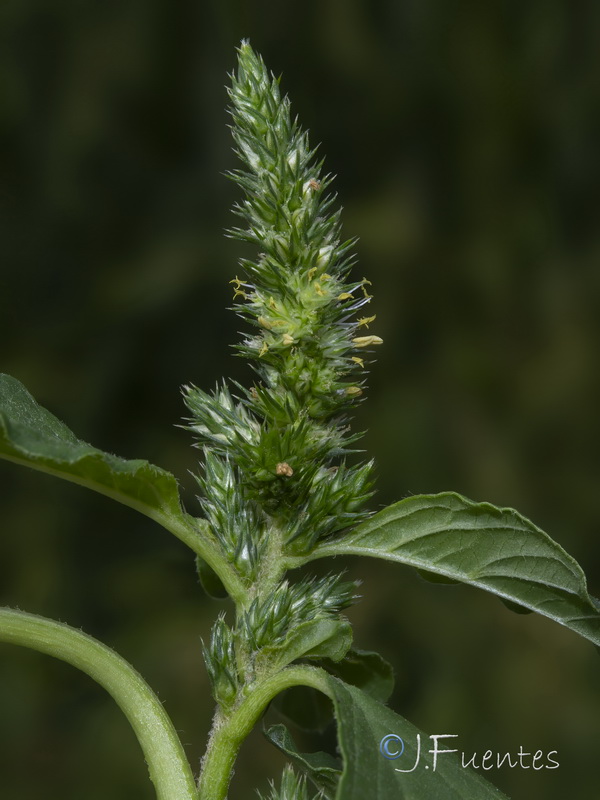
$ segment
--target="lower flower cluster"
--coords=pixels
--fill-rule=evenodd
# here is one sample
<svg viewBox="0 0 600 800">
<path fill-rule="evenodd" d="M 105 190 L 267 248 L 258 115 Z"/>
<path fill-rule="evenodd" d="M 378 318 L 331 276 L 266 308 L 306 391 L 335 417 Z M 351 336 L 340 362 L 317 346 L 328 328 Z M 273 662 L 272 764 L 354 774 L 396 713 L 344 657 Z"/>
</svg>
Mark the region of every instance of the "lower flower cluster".
<svg viewBox="0 0 600 800">
<path fill-rule="evenodd" d="M 356 582 L 341 581 L 341 576 L 331 575 L 322 578 L 306 578 L 293 585 L 285 579 L 267 595 L 256 597 L 239 617 L 233 629 L 226 624 L 224 614 L 219 616 L 213 628 L 209 646 L 204 648 L 204 655 L 216 700 L 223 709 L 231 709 L 243 696 L 244 690 L 251 687 L 254 681 L 281 669 L 298 658 L 330 658 L 337 661 L 346 654 L 352 642 L 350 625 L 339 613 L 358 599 Z"/>
</svg>

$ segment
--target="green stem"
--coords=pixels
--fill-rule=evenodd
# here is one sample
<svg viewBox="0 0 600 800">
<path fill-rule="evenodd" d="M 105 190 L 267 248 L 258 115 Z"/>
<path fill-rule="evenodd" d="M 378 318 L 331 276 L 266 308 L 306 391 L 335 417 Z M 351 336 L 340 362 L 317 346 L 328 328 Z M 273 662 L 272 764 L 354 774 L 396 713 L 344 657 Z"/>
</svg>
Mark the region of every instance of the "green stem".
<svg viewBox="0 0 600 800">
<path fill-rule="evenodd" d="M 133 729 L 144 753 L 158 800 L 197 800 L 197 792 L 192 772 L 177 734 L 160 701 L 136 670 L 111 649 L 89 636 L 64 624 L 38 616 L 7 608 L 0 608 L 0 641 L 28 647 L 63 660 L 86 673 L 109 692 L 125 714 Z"/>
<path fill-rule="evenodd" d="M 186 544 L 212 568 L 220 579 L 232 600 L 238 605 L 244 606 L 248 598 L 248 591 L 239 575 L 232 566 L 226 560 L 216 544 L 211 540 L 208 523 L 204 520 L 186 514 L 181 517 L 158 511 L 154 512 L 142 511 L 147 515 Z"/>
<path fill-rule="evenodd" d="M 292 666 L 272 676 L 253 687 L 240 705 L 226 717 L 218 710 L 204 759 L 198 786 L 199 792 L 199 800 L 225 800 L 235 760 L 242 742 L 249 734 L 273 698 L 283 690 L 292 686 L 301 685 L 310 686 L 330 696 L 331 692 L 323 671 L 317 668 L 306 666 Z"/>
</svg>

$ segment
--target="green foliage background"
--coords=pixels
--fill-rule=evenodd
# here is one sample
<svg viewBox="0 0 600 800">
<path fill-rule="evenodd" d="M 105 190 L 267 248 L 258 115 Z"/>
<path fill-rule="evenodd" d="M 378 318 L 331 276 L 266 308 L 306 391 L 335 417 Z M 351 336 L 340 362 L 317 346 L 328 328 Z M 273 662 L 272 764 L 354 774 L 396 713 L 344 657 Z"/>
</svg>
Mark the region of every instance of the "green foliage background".
<svg viewBox="0 0 600 800">
<path fill-rule="evenodd" d="M 240 39 L 247 36 L 283 80 L 296 111 L 337 175 L 347 236 L 360 234 L 358 278 L 366 275 L 374 284 L 377 333 L 385 339 L 357 425 L 370 428 L 364 444 L 378 462 L 379 488 L 374 508 L 411 494 L 453 489 L 473 498 L 517 507 L 562 544 L 587 570 L 593 595 L 600 593 L 599 525 L 600 353 L 599 101 L 598 97 L 600 6 L 555 0 L 474 4 L 461 0 L 326 0 L 298 3 L 169 0 L 26 2 L 7 0 L 0 11 L 0 126 L 2 258 L 0 269 L 0 369 L 13 374 L 82 438 L 126 457 L 147 458 L 179 475 L 193 509 L 195 455 L 188 435 L 174 426 L 184 414 L 178 387 L 189 380 L 208 389 L 223 375 L 247 380 L 248 369 L 230 353 L 240 322 L 226 311 L 241 245 L 223 239 L 236 189 L 220 174 L 233 166 L 224 87 Z M 363 600 L 352 612 L 358 646 L 379 649 L 398 669 L 394 709 L 431 733 L 457 733 L 465 751 L 558 750 L 561 767 L 555 771 L 503 770 L 487 775 L 513 798 L 590 797 L 594 793 L 600 706 L 597 655 L 589 644 L 546 620 L 512 615 L 495 599 L 465 588 L 428 585 L 407 570 L 380 562 L 350 563 L 349 576 L 364 577 Z M 134 512 L 52 479 L 0 464 L 0 603 L 59 618 L 108 642 L 133 663 L 157 690 L 195 761 L 203 749 L 212 703 L 199 649 L 218 607 L 201 596 L 186 548 Z M 4 646 L 0 650 L 0 793 L 7 798 L 152 798 L 152 791 L 136 742 L 116 708 L 90 681 L 59 662 Z M 240 800 L 280 771 L 282 760 L 256 732 L 242 752 L 231 797 Z"/>
</svg>

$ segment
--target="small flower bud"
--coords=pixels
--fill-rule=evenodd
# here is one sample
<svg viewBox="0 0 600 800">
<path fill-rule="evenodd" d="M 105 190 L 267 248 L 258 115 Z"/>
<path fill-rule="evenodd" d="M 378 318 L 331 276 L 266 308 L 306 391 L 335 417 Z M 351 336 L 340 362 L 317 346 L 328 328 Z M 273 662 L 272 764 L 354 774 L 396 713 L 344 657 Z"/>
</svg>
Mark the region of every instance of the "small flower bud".
<svg viewBox="0 0 600 800">
<path fill-rule="evenodd" d="M 333 250 L 333 246 L 329 245 L 320 248 L 319 253 L 316 264 L 318 268 L 322 269 L 322 268 L 326 267 L 328 263 L 330 263 Z"/>
</svg>

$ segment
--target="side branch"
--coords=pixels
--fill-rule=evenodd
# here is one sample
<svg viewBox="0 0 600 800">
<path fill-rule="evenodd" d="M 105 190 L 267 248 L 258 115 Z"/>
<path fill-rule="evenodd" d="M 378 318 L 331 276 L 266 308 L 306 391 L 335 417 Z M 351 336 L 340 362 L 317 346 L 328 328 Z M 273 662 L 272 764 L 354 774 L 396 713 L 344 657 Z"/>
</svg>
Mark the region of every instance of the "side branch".
<svg viewBox="0 0 600 800">
<path fill-rule="evenodd" d="M 292 666 L 274 675 L 253 687 L 242 702 L 227 717 L 218 709 L 206 753 L 204 757 L 198 786 L 199 792 L 199 800 L 225 800 L 235 760 L 242 742 L 249 734 L 266 709 L 269 703 L 282 691 L 293 686 L 304 685 L 317 689 L 333 699 L 333 695 L 325 674 L 321 669 L 308 666 Z"/>
<path fill-rule="evenodd" d="M 177 733 L 157 696 L 134 668 L 119 655 L 93 638 L 64 624 L 35 615 L 7 608 L 0 608 L 0 641 L 27 647 L 60 659 L 83 671 L 108 691 L 127 717 L 143 750 L 158 800 L 197 800 L 197 793 L 193 775 Z"/>
</svg>

